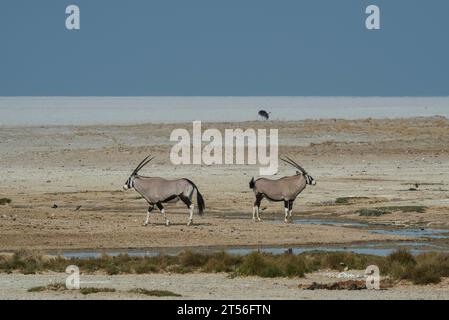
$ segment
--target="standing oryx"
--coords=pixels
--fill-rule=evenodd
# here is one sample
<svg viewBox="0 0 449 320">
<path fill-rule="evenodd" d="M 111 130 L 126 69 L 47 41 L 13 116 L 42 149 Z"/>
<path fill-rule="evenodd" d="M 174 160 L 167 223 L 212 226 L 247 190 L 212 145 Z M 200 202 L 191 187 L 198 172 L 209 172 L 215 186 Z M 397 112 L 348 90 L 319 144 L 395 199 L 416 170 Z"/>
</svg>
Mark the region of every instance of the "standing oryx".
<svg viewBox="0 0 449 320">
<path fill-rule="evenodd" d="M 181 201 L 185 203 L 190 210 L 189 220 L 187 225 L 191 225 L 193 222 L 193 218 L 194 206 L 192 202 L 192 197 L 195 189 L 197 193 L 197 202 L 200 216 L 204 213 L 205 205 L 204 200 L 198 189 L 194 183 L 187 179 L 168 180 L 157 177 L 147 177 L 139 175 L 138 172 L 153 159 L 148 156 L 139 164 L 128 179 L 123 187 L 124 190 L 131 189 L 135 189 L 150 205 L 147 213 L 147 217 L 144 225 L 148 225 L 150 213 L 156 205 L 164 216 L 167 227 L 171 223 L 167 218 L 162 203 Z"/>
<path fill-rule="evenodd" d="M 259 213 L 260 205 L 263 198 L 267 198 L 268 200 L 277 202 L 284 201 L 285 213 L 285 223 L 292 222 L 292 209 L 293 203 L 298 195 L 306 188 L 306 185 L 316 185 L 315 181 L 304 169 L 287 156 L 287 160 L 280 159 L 298 169 L 296 175 L 284 177 L 277 180 L 272 180 L 264 178 L 260 178 L 256 180 L 252 179 L 249 184 L 249 187 L 254 190 L 256 198 L 253 209 L 253 220 L 261 221 Z"/>
</svg>

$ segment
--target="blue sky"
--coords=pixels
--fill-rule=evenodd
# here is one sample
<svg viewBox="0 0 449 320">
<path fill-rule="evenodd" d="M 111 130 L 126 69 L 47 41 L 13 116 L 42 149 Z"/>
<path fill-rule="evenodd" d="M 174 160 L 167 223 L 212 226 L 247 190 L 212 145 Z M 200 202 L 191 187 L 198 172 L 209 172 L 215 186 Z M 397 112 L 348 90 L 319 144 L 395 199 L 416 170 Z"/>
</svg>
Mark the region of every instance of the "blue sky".
<svg viewBox="0 0 449 320">
<path fill-rule="evenodd" d="M 253 96 L 261 95 L 314 96 L 449 96 L 449 1 L 445 0 L 304 0 L 69 0 L 2 0 L 0 6 L 0 96 L 40 95 L 45 96 L 162 96 L 166 95 Z M 371 3 L 381 7 L 381 31 L 369 31 L 365 29 L 365 7 Z M 77 4 L 81 11 L 81 31 L 67 31 L 65 27 L 65 7 L 70 4 Z"/>
</svg>

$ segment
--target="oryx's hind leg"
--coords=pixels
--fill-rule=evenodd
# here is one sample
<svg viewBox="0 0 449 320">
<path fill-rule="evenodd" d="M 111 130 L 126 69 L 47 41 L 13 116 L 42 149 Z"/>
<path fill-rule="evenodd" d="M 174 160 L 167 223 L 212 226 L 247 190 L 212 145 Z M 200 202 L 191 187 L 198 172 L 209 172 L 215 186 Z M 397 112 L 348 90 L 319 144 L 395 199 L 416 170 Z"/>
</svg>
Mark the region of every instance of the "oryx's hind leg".
<svg viewBox="0 0 449 320">
<path fill-rule="evenodd" d="M 149 222 L 150 213 L 152 212 L 154 208 L 154 204 L 153 204 L 148 208 L 146 220 L 144 223 L 144 226 L 147 226 Z"/>
<path fill-rule="evenodd" d="M 254 203 L 253 210 L 253 220 L 256 221 L 261 221 L 260 214 L 260 205 L 263 198 L 263 194 L 258 193 L 257 195 L 256 193 L 256 199 Z"/>
<path fill-rule="evenodd" d="M 156 205 L 160 211 L 163 215 L 165 220 L 165 225 L 168 226 L 170 225 L 170 221 L 167 219 L 164 207 L 163 207 L 161 202 L 157 202 L 159 203 L 156 203 Z"/>
<path fill-rule="evenodd" d="M 292 209 L 294 200 L 290 200 L 292 201 L 289 201 L 289 216 L 288 218 L 290 223 L 293 223 L 292 213 Z"/>
<path fill-rule="evenodd" d="M 188 207 L 190 211 L 189 214 L 189 220 L 187 224 L 189 226 L 193 224 L 193 217 L 194 209 L 194 205 L 189 197 L 183 195 L 179 196 L 179 197 L 184 204 Z"/>
</svg>

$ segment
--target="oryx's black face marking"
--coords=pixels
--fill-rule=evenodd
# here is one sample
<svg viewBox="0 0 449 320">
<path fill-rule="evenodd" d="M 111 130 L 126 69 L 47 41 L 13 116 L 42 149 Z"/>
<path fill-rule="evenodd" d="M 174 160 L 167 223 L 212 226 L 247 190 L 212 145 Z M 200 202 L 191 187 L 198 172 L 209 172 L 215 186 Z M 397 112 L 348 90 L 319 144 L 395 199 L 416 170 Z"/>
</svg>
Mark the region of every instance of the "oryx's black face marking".
<svg viewBox="0 0 449 320">
<path fill-rule="evenodd" d="M 306 183 L 309 185 L 316 185 L 316 182 L 313 177 L 307 174 L 305 175 L 306 181 Z"/>
<path fill-rule="evenodd" d="M 126 181 L 123 187 L 124 190 L 131 189 L 133 188 L 133 183 L 134 175 L 131 175 Z"/>
<path fill-rule="evenodd" d="M 316 185 L 316 182 L 313 177 L 308 174 L 305 174 L 304 177 L 306 181 L 306 184 L 309 185 Z M 298 171 L 296 171 L 296 175 L 301 175 L 302 173 Z"/>
</svg>

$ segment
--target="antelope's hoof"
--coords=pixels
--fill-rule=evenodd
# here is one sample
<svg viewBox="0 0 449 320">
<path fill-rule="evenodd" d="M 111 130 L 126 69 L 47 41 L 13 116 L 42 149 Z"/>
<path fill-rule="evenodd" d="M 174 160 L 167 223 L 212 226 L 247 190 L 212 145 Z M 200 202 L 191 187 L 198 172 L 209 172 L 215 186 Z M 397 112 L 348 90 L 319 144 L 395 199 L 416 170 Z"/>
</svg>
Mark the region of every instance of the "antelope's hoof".
<svg viewBox="0 0 449 320">
<path fill-rule="evenodd" d="M 286 224 L 290 223 L 289 222 L 289 221 L 286 217 L 284 220 L 285 225 Z"/>
<path fill-rule="evenodd" d="M 187 224 L 187 226 L 189 226 L 193 225 L 193 220 L 189 220 Z"/>
<path fill-rule="evenodd" d="M 142 224 L 144 225 L 142 226 L 148 226 L 148 223 L 146 222 Z"/>
<path fill-rule="evenodd" d="M 257 218 L 257 222 L 261 222 L 263 220 L 261 218 Z"/>
<path fill-rule="evenodd" d="M 165 222 L 166 226 L 170 226 L 170 221 L 168 220 L 166 220 L 166 224 Z"/>
</svg>

